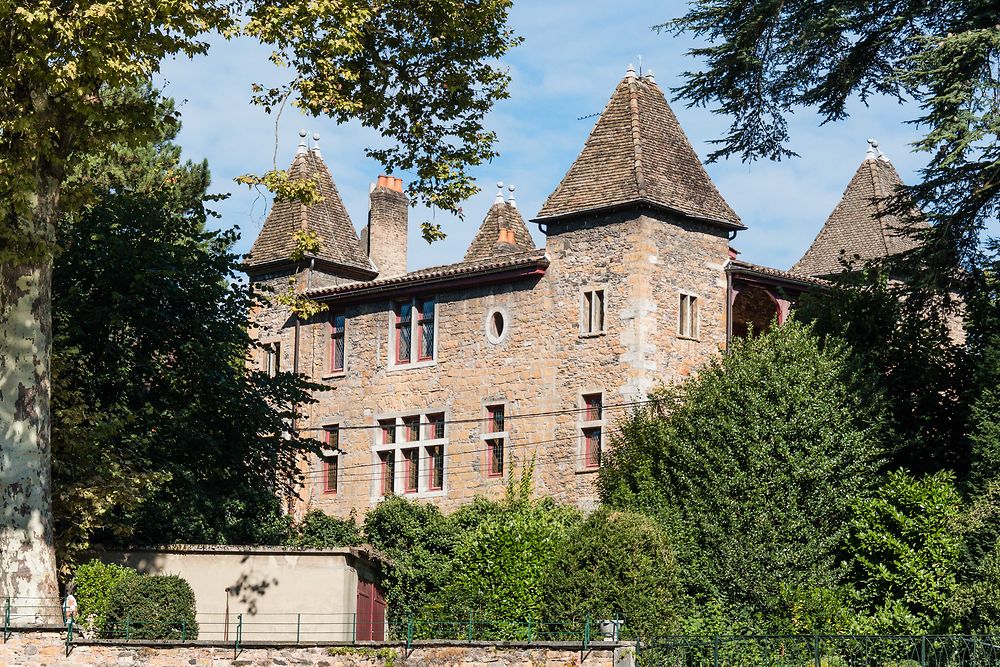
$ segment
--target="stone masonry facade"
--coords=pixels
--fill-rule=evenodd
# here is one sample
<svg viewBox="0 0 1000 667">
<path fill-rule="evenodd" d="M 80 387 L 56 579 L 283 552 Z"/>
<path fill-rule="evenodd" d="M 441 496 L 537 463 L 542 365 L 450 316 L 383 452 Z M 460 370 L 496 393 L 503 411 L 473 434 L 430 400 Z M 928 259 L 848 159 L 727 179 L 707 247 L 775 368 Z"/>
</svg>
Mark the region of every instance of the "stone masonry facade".
<svg viewBox="0 0 1000 667">
<path fill-rule="evenodd" d="M 276 203 L 246 264 L 251 280 L 280 291 L 292 286 L 329 309 L 305 322 L 275 304 L 256 313 L 250 329 L 261 345 L 259 364 L 275 372 L 296 370 L 327 386 L 295 428 L 327 443 L 322 455 L 302 459 L 306 484 L 292 510 L 299 514 L 316 509 L 341 517 L 365 512 L 391 493 L 428 501 L 448 512 L 478 496 L 499 497 L 508 479 L 532 463 L 534 492 L 587 509 L 597 506 L 596 473 L 618 421 L 659 386 L 679 382 L 726 349 L 730 338 L 783 321 L 801 291 L 826 287 L 822 276 L 793 274 L 740 261 L 730 244 L 743 225 L 710 181 L 655 82 L 630 71 L 616 89 L 577 160 L 533 221 L 545 235 L 544 248 L 534 248 L 515 201 L 499 193 L 464 261 L 406 273 L 406 199 L 398 179 L 380 176 L 366 225 L 359 239 L 318 151 L 301 146 L 290 171 L 313 176 L 332 197 L 311 207 Z M 320 236 L 321 250 L 295 263 L 282 254 L 283 238 L 295 220 L 301 229 L 338 230 L 334 242 Z"/>
</svg>

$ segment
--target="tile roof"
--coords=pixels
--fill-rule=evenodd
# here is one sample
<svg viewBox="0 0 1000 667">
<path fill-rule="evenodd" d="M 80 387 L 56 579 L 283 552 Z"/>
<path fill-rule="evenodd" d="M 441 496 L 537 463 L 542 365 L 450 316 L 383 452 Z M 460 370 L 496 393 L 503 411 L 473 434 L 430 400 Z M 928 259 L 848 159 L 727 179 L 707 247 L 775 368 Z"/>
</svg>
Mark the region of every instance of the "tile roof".
<svg viewBox="0 0 1000 667">
<path fill-rule="evenodd" d="M 287 201 L 275 202 L 259 234 L 252 247 L 246 263 L 250 267 L 288 260 L 295 246 L 293 233 L 300 230 L 312 230 L 319 236 L 320 248 L 314 257 L 328 262 L 374 273 L 374 269 L 361 248 L 357 234 L 327 167 L 316 150 L 299 150 L 287 172 L 291 178 L 313 177 L 323 201 L 309 207 L 299 201 Z"/>
<path fill-rule="evenodd" d="M 905 233 L 906 223 L 894 215 L 885 213 L 885 198 L 890 196 L 902 182 L 896 170 L 888 160 L 871 155 L 862 162 L 837 205 L 807 251 L 791 270 L 797 273 L 812 275 L 830 275 L 842 272 L 844 268 L 840 260 L 843 250 L 848 258 L 857 255 L 863 260 L 873 260 L 902 253 L 917 247 L 918 241 Z M 918 226 L 927 224 L 921 221 Z"/>
<path fill-rule="evenodd" d="M 740 219 L 719 193 L 702 165 L 660 89 L 651 77 L 637 77 L 631 70 L 617 87 L 589 136 L 582 151 L 536 217 L 536 222 L 632 203 L 645 203 L 736 228 L 743 228 Z"/>
<path fill-rule="evenodd" d="M 398 276 L 368 281 L 356 281 L 339 285 L 313 289 L 306 293 L 311 298 L 320 298 L 362 291 L 383 291 L 391 288 L 407 286 L 453 278 L 494 273 L 526 267 L 537 266 L 543 268 L 548 267 L 548 259 L 544 249 L 535 249 L 525 252 L 519 252 L 481 259 L 425 268 Z"/>
<path fill-rule="evenodd" d="M 834 284 L 827 280 L 813 276 L 780 270 L 735 259 L 731 259 L 726 266 L 726 271 L 759 275 L 784 282 L 791 282 L 822 287 L 830 287 Z"/>
<path fill-rule="evenodd" d="M 535 249 L 535 244 L 517 207 L 499 197 L 497 201 L 492 205 L 464 257 L 465 262 L 493 257 L 498 255 L 530 251 Z M 513 244 L 499 240 L 500 230 L 508 230 L 513 233 Z"/>
</svg>

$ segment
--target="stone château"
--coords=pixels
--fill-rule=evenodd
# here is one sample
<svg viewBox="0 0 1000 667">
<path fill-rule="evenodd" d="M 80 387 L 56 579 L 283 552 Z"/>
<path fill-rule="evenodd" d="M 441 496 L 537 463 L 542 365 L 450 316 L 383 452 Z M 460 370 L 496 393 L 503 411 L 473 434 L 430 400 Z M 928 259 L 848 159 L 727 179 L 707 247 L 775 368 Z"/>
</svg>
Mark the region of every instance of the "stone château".
<svg viewBox="0 0 1000 667">
<path fill-rule="evenodd" d="M 889 162 L 871 151 L 811 248 L 790 273 L 740 261 L 730 243 L 745 226 L 709 178 L 652 75 L 641 77 L 631 69 L 615 90 L 575 162 L 532 221 L 545 235 L 545 246 L 537 249 L 514 199 L 500 191 L 462 261 L 407 273 L 407 200 L 400 179 L 382 176 L 371 189 L 369 217 L 359 237 L 319 151 L 302 142 L 290 168 L 292 177 L 314 177 L 323 200 L 317 204 L 275 203 L 246 262 L 250 280 L 283 292 L 290 285 L 329 309 L 303 322 L 277 303 L 255 314 L 251 332 L 262 345 L 259 362 L 265 369 L 301 372 L 333 390 L 319 393 L 297 428 L 328 443 L 323 454 L 301 462 L 307 483 L 293 509 L 298 513 L 317 508 L 334 515 L 362 514 L 390 493 L 430 501 L 448 511 L 478 495 L 501 495 L 509 472 L 533 460 L 535 492 L 586 508 L 596 505 L 595 474 L 616 421 L 659 385 L 683 380 L 737 337 L 782 321 L 801 291 L 826 284 L 822 277 L 841 271 L 840 251 L 872 258 L 906 249 L 900 232 L 878 216 L 874 199 L 900 180 Z M 317 234 L 320 248 L 293 262 L 294 233 L 304 230 Z"/>
</svg>

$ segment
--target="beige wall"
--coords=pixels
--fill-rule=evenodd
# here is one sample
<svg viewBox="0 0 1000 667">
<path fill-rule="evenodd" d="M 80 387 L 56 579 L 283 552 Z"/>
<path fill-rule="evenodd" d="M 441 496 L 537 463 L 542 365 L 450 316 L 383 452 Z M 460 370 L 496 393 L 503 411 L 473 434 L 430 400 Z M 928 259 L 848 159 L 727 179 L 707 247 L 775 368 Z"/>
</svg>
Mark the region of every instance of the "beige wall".
<svg viewBox="0 0 1000 667">
<path fill-rule="evenodd" d="M 221 640 L 228 631 L 229 639 L 234 638 L 238 615 L 243 614 L 243 638 L 249 640 L 295 640 L 297 628 L 302 640 L 329 641 L 353 639 L 358 573 L 369 580 L 373 580 L 372 564 L 361 551 L 354 549 L 331 549 L 299 550 L 275 547 L 254 547 L 182 546 L 160 550 L 101 554 L 101 560 L 126 565 L 146 574 L 176 574 L 189 582 L 195 594 L 200 639 Z"/>
<path fill-rule="evenodd" d="M 535 456 L 535 492 L 586 508 L 596 507 L 595 475 L 582 466 L 582 441 L 578 413 L 523 417 L 580 407 L 583 393 L 603 392 L 606 406 L 643 400 L 651 388 L 687 377 L 725 345 L 727 235 L 717 227 L 648 212 L 589 218 L 550 227 L 546 250 L 551 264 L 543 277 L 513 283 L 428 292 L 437 299 L 437 353 L 435 362 L 396 367 L 390 364 L 391 296 L 364 303 L 330 303 L 347 314 L 347 368 L 343 374 L 329 375 L 329 339 L 326 319 L 302 326 L 300 370 L 330 387 L 308 411 L 303 428 L 318 436 L 323 424 L 374 427 L 381 418 L 444 411 L 447 420 L 485 417 L 485 404 L 504 402 L 510 415 L 508 449 L 519 464 Z M 340 474 L 337 494 L 324 494 L 321 461 L 315 457 L 303 463 L 307 484 L 296 510 L 300 513 L 316 508 L 341 517 L 364 512 L 378 502 L 377 428 L 340 431 Z M 487 476 L 482 421 L 447 425 L 444 490 L 409 494 L 451 510 L 479 495 L 496 497 L 503 493 L 504 480 Z M 596 336 L 580 335 L 581 292 L 590 286 L 606 289 L 606 331 Z M 700 334 L 696 340 L 680 338 L 677 329 L 679 296 L 683 292 L 699 297 Z M 264 318 L 273 335 L 284 336 L 283 352 L 291 353 L 291 331 L 283 314 L 271 312 Z M 486 334 L 489 315 L 495 308 L 504 312 L 508 331 L 500 341 L 491 341 Z M 605 439 L 626 410 L 610 408 L 605 413 Z"/>
</svg>

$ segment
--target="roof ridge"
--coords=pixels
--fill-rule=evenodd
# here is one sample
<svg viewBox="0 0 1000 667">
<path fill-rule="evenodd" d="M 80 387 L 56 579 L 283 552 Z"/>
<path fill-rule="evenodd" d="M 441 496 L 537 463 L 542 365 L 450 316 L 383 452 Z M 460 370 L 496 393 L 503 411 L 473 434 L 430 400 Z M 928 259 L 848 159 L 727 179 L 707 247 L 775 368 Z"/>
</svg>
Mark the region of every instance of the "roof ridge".
<svg viewBox="0 0 1000 667">
<path fill-rule="evenodd" d="M 643 169 L 642 127 L 639 100 L 638 80 L 634 77 L 627 77 L 629 89 L 629 109 L 631 117 L 631 131 L 635 161 L 634 166 L 634 176 L 639 197 L 646 197 L 646 186 Z"/>
</svg>

